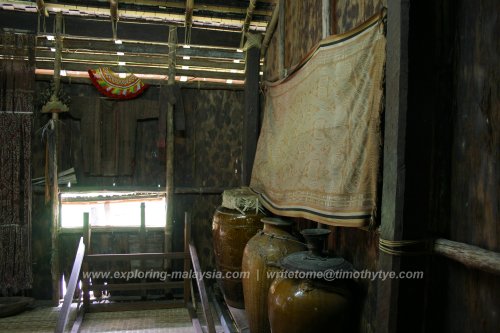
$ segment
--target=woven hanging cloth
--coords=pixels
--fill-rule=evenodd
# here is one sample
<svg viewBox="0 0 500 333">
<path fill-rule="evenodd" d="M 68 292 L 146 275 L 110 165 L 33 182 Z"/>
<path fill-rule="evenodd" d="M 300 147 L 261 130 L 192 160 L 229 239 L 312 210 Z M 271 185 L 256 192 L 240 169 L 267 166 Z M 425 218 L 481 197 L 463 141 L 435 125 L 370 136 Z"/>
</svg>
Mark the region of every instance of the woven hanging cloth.
<svg viewBox="0 0 500 333">
<path fill-rule="evenodd" d="M 375 213 L 381 137 L 379 128 L 383 87 L 382 81 L 385 56 L 385 41 L 383 21 L 379 15 L 374 17 L 354 30 L 345 34 L 332 36 L 322 41 L 287 79 L 268 85 L 264 118 L 256 152 L 250 187 L 259 195 L 263 206 L 276 215 L 306 218 L 315 221 L 336 226 L 359 227 L 371 224 Z"/>
<path fill-rule="evenodd" d="M 149 85 L 143 82 L 133 74 L 129 74 L 124 78 L 120 77 L 110 69 L 106 67 L 102 68 L 88 70 L 90 78 L 96 88 L 105 96 L 116 99 L 132 99 L 142 94 L 147 89 Z"/>
</svg>

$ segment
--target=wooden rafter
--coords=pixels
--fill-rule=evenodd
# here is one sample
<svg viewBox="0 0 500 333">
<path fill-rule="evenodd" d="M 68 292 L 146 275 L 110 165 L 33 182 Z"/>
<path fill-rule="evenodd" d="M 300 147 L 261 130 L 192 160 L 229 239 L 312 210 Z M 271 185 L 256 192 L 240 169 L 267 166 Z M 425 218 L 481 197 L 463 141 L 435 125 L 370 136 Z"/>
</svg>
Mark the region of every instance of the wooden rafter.
<svg viewBox="0 0 500 333">
<path fill-rule="evenodd" d="M 185 36 L 185 44 L 188 45 L 191 43 L 191 31 L 193 20 L 194 0 L 186 0 L 185 24 L 186 29 Z"/>
<path fill-rule="evenodd" d="M 245 20 L 243 24 L 242 31 L 242 35 L 240 43 L 240 48 L 243 48 L 246 34 L 248 31 L 250 26 L 257 1 L 258 0 L 250 0 L 248 8 L 246 14 Z"/>
<path fill-rule="evenodd" d="M 44 0 L 36 0 L 37 8 L 38 12 L 46 17 L 50 16 L 49 15 L 47 9 L 46 9 Z"/>
</svg>

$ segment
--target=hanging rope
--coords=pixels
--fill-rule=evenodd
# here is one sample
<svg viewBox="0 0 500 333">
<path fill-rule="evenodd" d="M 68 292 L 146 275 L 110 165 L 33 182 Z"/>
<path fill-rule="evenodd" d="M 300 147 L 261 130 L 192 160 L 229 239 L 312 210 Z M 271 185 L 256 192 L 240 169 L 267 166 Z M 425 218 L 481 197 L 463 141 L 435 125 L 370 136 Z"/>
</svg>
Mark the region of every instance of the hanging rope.
<svg viewBox="0 0 500 333">
<path fill-rule="evenodd" d="M 388 240 L 379 238 L 379 249 L 383 252 L 392 255 L 396 255 L 400 256 L 405 255 L 421 255 L 430 254 L 432 251 L 432 240 L 425 239 L 417 240 Z"/>
</svg>

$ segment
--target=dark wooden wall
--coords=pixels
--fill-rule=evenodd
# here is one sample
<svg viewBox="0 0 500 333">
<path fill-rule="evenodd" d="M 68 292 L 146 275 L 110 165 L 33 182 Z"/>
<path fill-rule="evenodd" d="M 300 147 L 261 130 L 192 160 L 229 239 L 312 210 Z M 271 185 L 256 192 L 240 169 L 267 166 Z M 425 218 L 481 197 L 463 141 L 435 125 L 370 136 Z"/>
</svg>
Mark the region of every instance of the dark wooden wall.
<svg viewBox="0 0 500 333">
<path fill-rule="evenodd" d="M 500 3 L 494 0 L 468 1 L 441 0 L 437 1 L 412 1 L 410 36 L 410 93 L 409 112 L 415 115 L 409 125 L 415 140 L 412 151 L 416 151 L 414 163 L 419 155 L 428 161 L 426 165 L 416 165 L 413 174 L 419 174 L 422 178 L 413 180 L 414 185 L 419 181 L 427 200 L 421 200 L 420 213 L 426 222 L 430 237 L 440 237 L 480 247 L 500 253 L 499 197 L 500 169 L 499 149 L 500 145 L 500 43 L 498 39 L 488 37 L 500 34 L 499 12 Z M 467 268 L 448 259 L 433 257 L 430 262 L 430 271 L 427 307 L 426 331 L 455 332 L 497 332 L 500 325 L 500 279 L 495 275 Z M 432 148 L 425 151 L 418 150 L 417 146 Z"/>
<path fill-rule="evenodd" d="M 198 187 L 239 187 L 241 165 L 242 125 L 244 108 L 243 91 L 233 90 L 182 89 L 181 93 L 185 107 L 186 125 L 185 132 L 175 138 L 175 188 Z M 78 182 L 75 186 L 109 188 L 125 186 L 152 187 L 165 186 L 165 146 L 161 141 L 161 131 L 166 127 L 160 126 L 158 118 L 140 119 L 130 118 L 135 125 L 128 128 L 128 132 L 117 133 L 126 137 L 135 136 L 134 152 L 127 152 L 131 157 L 132 173 L 106 176 L 86 173 L 83 169 L 83 145 L 92 144 L 86 136 L 81 120 L 64 113 L 60 122 L 59 171 L 75 167 Z M 211 219 L 216 207 L 221 203 L 221 194 L 177 194 L 174 198 L 174 250 L 183 250 L 183 233 L 184 211 L 188 210 L 192 213 L 193 234 L 203 269 L 210 269 L 214 267 L 211 232 Z M 51 251 L 50 228 L 50 205 L 45 205 L 43 188 L 38 188 L 34 190 L 33 209 L 34 286 L 33 295 L 38 298 L 47 299 L 51 297 L 50 256 Z M 129 251 L 137 251 L 136 233 L 110 233 L 98 234 L 95 250 L 122 253 Z M 102 98 L 93 86 L 81 84 L 64 84 L 63 89 L 74 103 L 89 104 L 81 110 L 88 113 Z M 35 121 L 35 127 L 33 151 L 33 177 L 44 176 L 45 146 L 41 139 L 41 128 L 49 120 L 48 116 L 37 114 Z M 61 270 L 68 272 L 75 252 L 79 235 L 69 234 L 61 237 Z M 150 110 L 159 109 L 159 87 L 152 87 L 138 99 L 133 102 Z M 164 239 L 161 233 L 150 232 L 147 240 L 161 245 Z M 124 101 L 120 106 L 119 112 L 134 111 Z M 37 89 L 40 95 L 49 85 L 39 81 Z M 73 109 L 82 107 L 73 104 Z"/>
</svg>

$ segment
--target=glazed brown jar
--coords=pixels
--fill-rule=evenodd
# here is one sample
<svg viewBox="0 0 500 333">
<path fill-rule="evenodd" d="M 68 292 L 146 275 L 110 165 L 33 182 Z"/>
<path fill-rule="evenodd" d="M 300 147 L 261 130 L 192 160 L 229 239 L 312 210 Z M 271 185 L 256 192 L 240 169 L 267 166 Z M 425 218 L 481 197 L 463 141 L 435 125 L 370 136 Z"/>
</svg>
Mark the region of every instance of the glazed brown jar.
<svg viewBox="0 0 500 333">
<path fill-rule="evenodd" d="M 268 294 L 269 288 L 274 279 L 272 272 L 280 271 L 278 264 L 283 257 L 291 253 L 306 250 L 306 246 L 288 233 L 293 222 L 277 218 L 272 218 L 266 217 L 261 220 L 264 224 L 264 229 L 251 238 L 247 244 L 244 251 L 242 265 L 242 271 L 248 273 L 247 277 L 243 279 L 243 284 L 245 309 L 251 333 L 266 333 L 270 332 L 267 302 L 268 304 Z"/>
<path fill-rule="evenodd" d="M 254 207 L 244 210 L 231 209 L 223 206 L 217 208 L 213 217 L 212 230 L 215 259 L 217 268 L 221 273 L 223 277 L 218 282 L 227 304 L 233 307 L 244 309 L 244 303 L 242 282 L 241 275 L 241 266 L 244 248 L 247 243 L 262 227 L 261 218 L 265 217 L 264 213 Z M 224 192 L 223 205 L 229 206 L 227 197 L 233 198 L 244 195 L 234 190 Z"/>
<path fill-rule="evenodd" d="M 313 333 L 351 332 L 353 313 L 352 281 L 340 280 L 335 279 L 328 281 L 336 271 L 351 271 L 353 266 L 342 258 L 325 257 L 322 252 L 323 241 L 328 235 L 330 231 L 325 229 L 307 229 L 302 232 L 308 244 L 309 252 L 297 252 L 287 256 L 281 261 L 281 265 L 284 270 L 282 276 L 275 279 L 270 288 L 268 296 L 269 318 L 272 333 Z"/>
</svg>

